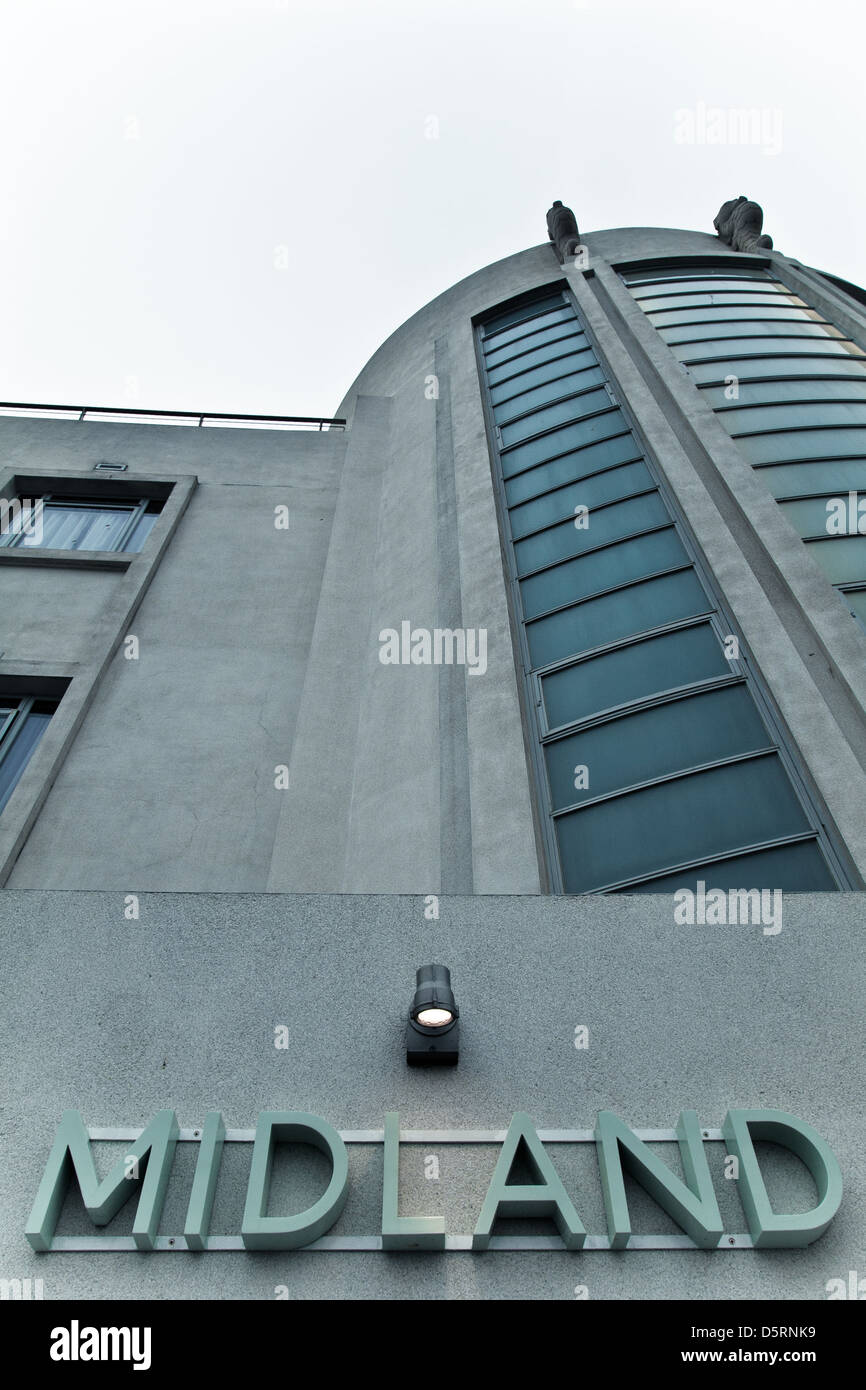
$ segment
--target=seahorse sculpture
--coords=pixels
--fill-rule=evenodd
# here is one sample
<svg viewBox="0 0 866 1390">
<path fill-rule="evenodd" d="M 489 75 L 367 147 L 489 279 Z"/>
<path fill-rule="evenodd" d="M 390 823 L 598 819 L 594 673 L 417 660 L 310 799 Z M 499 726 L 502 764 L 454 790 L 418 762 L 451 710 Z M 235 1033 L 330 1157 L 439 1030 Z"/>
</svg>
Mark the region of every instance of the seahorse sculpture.
<svg viewBox="0 0 866 1390">
<path fill-rule="evenodd" d="M 725 202 L 714 219 L 714 225 L 720 239 L 730 246 L 733 250 L 743 252 L 752 252 L 773 247 L 773 240 L 768 234 L 761 234 L 763 219 L 763 210 L 757 203 L 747 200 L 743 194 L 737 198 Z"/>
<path fill-rule="evenodd" d="M 573 257 L 580 246 L 580 236 L 573 211 L 557 199 L 547 213 L 547 225 L 549 237 L 560 263 L 564 263 L 566 257 Z"/>
</svg>

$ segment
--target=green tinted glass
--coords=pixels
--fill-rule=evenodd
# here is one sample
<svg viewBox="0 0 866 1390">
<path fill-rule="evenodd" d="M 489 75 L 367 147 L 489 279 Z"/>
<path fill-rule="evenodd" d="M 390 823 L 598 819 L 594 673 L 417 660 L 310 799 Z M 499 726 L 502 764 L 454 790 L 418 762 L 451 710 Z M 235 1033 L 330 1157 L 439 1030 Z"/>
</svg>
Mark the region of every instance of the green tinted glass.
<svg viewBox="0 0 866 1390">
<path fill-rule="evenodd" d="M 684 888 L 696 893 L 700 881 L 706 894 L 714 889 L 747 891 L 754 888 L 785 892 L 819 892 L 836 890 L 837 885 L 831 874 L 824 856 L 815 840 L 806 840 L 702 865 L 622 890 L 624 894 L 645 893 L 671 893 Z M 757 921 L 757 906 L 751 901 L 748 906 L 749 922 Z M 767 903 L 765 911 L 772 911 L 772 903 Z"/>
<path fill-rule="evenodd" d="M 556 490 L 511 510 L 510 515 L 511 532 L 515 540 L 541 528 L 566 519 L 574 520 L 574 506 L 581 504 L 592 508 L 653 486 L 653 480 L 644 462 L 635 462 L 606 471 Z"/>
<path fill-rule="evenodd" d="M 626 427 L 621 411 L 611 408 L 603 414 L 554 430 L 538 439 L 517 446 L 501 455 L 503 469 L 506 477 L 566 452 L 620 433 Z"/>
<path fill-rule="evenodd" d="M 558 817 L 556 824 L 568 892 L 588 892 L 671 865 L 735 850 L 810 829 L 778 755 L 772 754 L 686 776 Z"/>
<path fill-rule="evenodd" d="M 635 584 L 562 610 L 527 625 L 527 636 L 532 666 L 538 668 L 627 637 L 707 612 L 712 607 L 693 570 L 685 570 Z"/>
<path fill-rule="evenodd" d="M 553 729 L 603 711 L 710 678 L 727 675 L 732 672 L 710 623 L 701 624 L 641 641 L 583 661 L 542 678 L 542 692 L 549 728 Z"/>
<path fill-rule="evenodd" d="M 625 433 L 592 445 L 526 471 L 505 482 L 506 501 L 510 507 L 562 485 L 624 462 L 639 459 L 640 452 L 631 433 Z"/>
<path fill-rule="evenodd" d="M 770 746 L 772 742 L 745 684 L 736 684 L 679 699 L 612 720 L 546 744 L 544 750 L 554 811 L 645 781 Z M 575 788 L 575 780 L 589 785 Z M 577 775 L 580 768 L 586 768 L 586 775 Z"/>
<path fill-rule="evenodd" d="M 801 459 L 820 459 L 866 455 L 866 429 L 841 429 L 796 431 L 737 438 L 737 446 L 753 465 Z"/>
<path fill-rule="evenodd" d="M 653 492 L 588 513 L 585 519 L 588 523 L 585 529 L 579 528 L 571 520 L 516 543 L 514 547 L 518 573 L 523 574 L 626 536 L 668 522 L 669 515 L 658 493 Z"/>
<path fill-rule="evenodd" d="M 527 620 L 569 602 L 687 562 L 688 556 L 672 524 L 661 530 L 621 542 L 549 569 L 522 581 L 520 586 L 524 615 Z"/>
</svg>

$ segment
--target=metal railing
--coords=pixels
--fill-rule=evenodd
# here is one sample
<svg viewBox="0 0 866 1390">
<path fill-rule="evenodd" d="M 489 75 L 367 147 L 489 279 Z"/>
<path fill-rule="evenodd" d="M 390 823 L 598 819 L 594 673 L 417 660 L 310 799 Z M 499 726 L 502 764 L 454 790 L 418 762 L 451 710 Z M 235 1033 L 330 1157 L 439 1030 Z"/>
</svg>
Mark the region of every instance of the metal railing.
<svg viewBox="0 0 866 1390">
<path fill-rule="evenodd" d="M 314 430 L 318 432 L 333 430 L 345 430 L 346 420 L 340 418 L 237 414 L 214 412 L 197 412 L 166 410 L 138 409 L 127 407 L 83 407 L 64 405 L 12 402 L 0 402 L 0 415 L 29 418 L 68 419 L 83 422 L 101 420 L 107 422 L 164 424 L 181 426 L 204 427 Z"/>
</svg>

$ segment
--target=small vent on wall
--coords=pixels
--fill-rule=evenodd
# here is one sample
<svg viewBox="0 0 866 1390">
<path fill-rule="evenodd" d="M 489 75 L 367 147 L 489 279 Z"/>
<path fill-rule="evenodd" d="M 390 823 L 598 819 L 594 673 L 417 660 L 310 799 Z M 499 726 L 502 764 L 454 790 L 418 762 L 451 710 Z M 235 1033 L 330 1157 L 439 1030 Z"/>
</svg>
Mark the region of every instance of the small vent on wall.
<svg viewBox="0 0 866 1390">
<path fill-rule="evenodd" d="M 128 467 L 127 463 L 118 462 L 100 461 L 95 464 L 93 471 L 127 471 Z"/>
</svg>

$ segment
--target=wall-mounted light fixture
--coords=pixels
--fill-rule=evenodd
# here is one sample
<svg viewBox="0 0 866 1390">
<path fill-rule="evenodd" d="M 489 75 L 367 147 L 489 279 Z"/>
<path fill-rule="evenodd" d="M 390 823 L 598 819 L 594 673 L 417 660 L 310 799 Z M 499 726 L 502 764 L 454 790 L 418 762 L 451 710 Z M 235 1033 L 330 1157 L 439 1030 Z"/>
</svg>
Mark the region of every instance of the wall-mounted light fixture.
<svg viewBox="0 0 866 1390">
<path fill-rule="evenodd" d="M 437 1065 L 457 1065 L 459 1053 L 459 1012 L 451 986 L 450 972 L 447 967 L 435 964 L 418 968 L 416 975 L 416 987 L 410 1011 L 406 1037 L 407 1063 L 414 1066 Z"/>
</svg>

